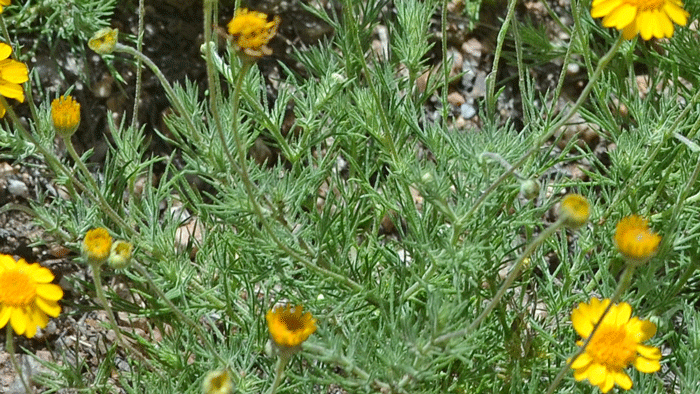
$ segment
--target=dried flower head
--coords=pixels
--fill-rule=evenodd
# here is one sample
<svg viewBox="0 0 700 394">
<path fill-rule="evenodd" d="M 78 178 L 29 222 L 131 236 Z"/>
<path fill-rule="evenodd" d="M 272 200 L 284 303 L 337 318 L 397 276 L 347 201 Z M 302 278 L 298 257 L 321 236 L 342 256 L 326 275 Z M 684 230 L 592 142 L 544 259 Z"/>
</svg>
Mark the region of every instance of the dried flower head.
<svg viewBox="0 0 700 394">
<path fill-rule="evenodd" d="M 637 215 L 632 215 L 624 218 L 617 223 L 614 239 L 617 248 L 620 253 L 631 261 L 641 263 L 645 262 L 655 255 L 661 240 L 661 236 L 649 229 L 647 220 Z"/>
<path fill-rule="evenodd" d="M 8 45 L 4 43 L 0 43 L 0 94 L 8 98 L 12 98 L 24 103 L 25 98 L 23 89 L 20 84 L 28 81 L 28 70 L 25 64 L 8 58 L 12 52 L 12 48 Z M 5 107 L 0 104 L 0 117 L 3 117 L 6 111 Z"/>
<path fill-rule="evenodd" d="M 57 317 L 61 310 L 58 302 L 63 296 L 63 292 L 60 286 L 51 283 L 54 277 L 50 270 L 36 263 L 28 264 L 24 259 L 16 260 L 12 256 L 0 254 L 0 305 L 0 328 L 5 327 L 9 321 L 15 332 L 19 335 L 24 335 L 28 338 L 33 338 L 37 331 L 37 327 L 44 328 L 48 322 L 48 317 Z"/>
<path fill-rule="evenodd" d="M 624 302 L 612 305 L 600 324 L 585 350 L 570 366 L 574 371 L 574 378 L 578 381 L 588 379 L 591 384 L 597 386 L 603 393 L 607 393 L 616 384 L 628 391 L 632 386 L 632 381 L 623 369 L 632 364 L 638 371 L 646 373 L 652 373 L 659 370 L 661 354 L 658 348 L 640 344 L 652 337 L 656 331 L 656 326 L 652 322 L 631 317 L 632 309 L 630 305 Z M 596 298 L 592 298 L 589 303 L 581 303 L 572 313 L 572 322 L 575 330 L 585 341 L 591 334 L 594 327 L 601 318 L 611 301 L 607 299 L 601 301 Z M 579 341 L 577 345 L 582 346 L 583 341 Z"/>
<path fill-rule="evenodd" d="M 639 33 L 642 39 L 648 40 L 654 37 L 658 38 L 671 37 L 674 32 L 673 22 L 681 26 L 686 26 L 689 13 L 683 9 L 683 2 L 679 0 L 592 0 L 591 15 L 595 18 L 603 17 L 602 25 L 606 27 L 612 27 L 621 30 L 624 38 L 630 40 Z"/>
<path fill-rule="evenodd" d="M 265 45 L 275 36 L 281 19 L 276 15 L 272 21 L 268 21 L 267 15 L 260 12 L 250 11 L 245 8 L 237 10 L 232 20 L 227 25 L 229 34 L 232 36 L 233 43 L 236 49 L 249 56 L 255 58 L 259 58 L 263 56 L 272 54 L 272 50 Z"/>
<path fill-rule="evenodd" d="M 220 371 L 213 371 L 208 373 L 203 382 L 203 394 L 228 394 L 232 393 L 233 387 L 229 371 L 227 370 L 222 370 Z"/>
<path fill-rule="evenodd" d="M 110 253 L 108 260 L 108 264 L 113 268 L 118 269 L 122 269 L 128 267 L 131 263 L 131 259 L 133 251 L 133 246 L 131 243 L 121 240 L 116 240 L 112 245 Z"/>
<path fill-rule="evenodd" d="M 70 137 L 78 128 L 80 121 L 80 104 L 75 101 L 70 95 L 66 96 L 62 96 L 53 100 L 51 106 L 51 113 L 53 125 L 57 133 L 64 138 Z"/>
<path fill-rule="evenodd" d="M 567 194 L 562 200 L 559 210 L 560 219 L 563 220 L 565 226 L 575 229 L 582 226 L 588 221 L 590 214 L 590 204 L 584 196 L 577 194 Z"/>
<path fill-rule="evenodd" d="M 88 42 L 88 47 L 97 53 L 103 55 L 112 53 L 117 43 L 119 30 L 106 27 L 101 29 L 94 33 L 94 34 Z"/>
<path fill-rule="evenodd" d="M 312 334 L 316 331 L 316 321 L 310 312 L 303 313 L 303 306 L 299 305 L 294 307 L 287 305 L 277 307 L 273 310 L 268 311 L 266 315 L 267 324 L 272 338 L 276 345 L 280 348 L 287 350 L 293 350 L 308 338 Z"/>
<path fill-rule="evenodd" d="M 105 261 L 110 254 L 112 245 L 112 238 L 108 231 L 104 228 L 100 227 L 89 230 L 86 234 L 82 244 L 82 249 L 88 259 L 92 263 L 101 263 Z"/>
</svg>

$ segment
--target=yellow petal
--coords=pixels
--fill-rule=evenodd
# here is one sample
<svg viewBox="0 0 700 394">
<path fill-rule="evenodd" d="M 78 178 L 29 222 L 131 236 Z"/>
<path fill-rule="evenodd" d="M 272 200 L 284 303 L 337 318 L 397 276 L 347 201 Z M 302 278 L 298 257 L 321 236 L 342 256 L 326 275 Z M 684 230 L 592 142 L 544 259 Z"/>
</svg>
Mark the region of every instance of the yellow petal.
<svg viewBox="0 0 700 394">
<path fill-rule="evenodd" d="M 631 306 L 627 303 L 623 302 L 615 307 L 611 308 L 610 314 L 614 314 L 615 319 L 614 324 L 618 326 L 624 325 L 629 321 L 631 316 L 632 310 Z"/>
<path fill-rule="evenodd" d="M 685 26 L 687 24 L 687 20 L 689 16 L 689 13 L 679 6 L 670 2 L 666 2 L 663 8 L 664 11 L 672 21 L 681 26 Z"/>
<path fill-rule="evenodd" d="M 618 372 L 614 372 L 612 373 L 614 378 L 615 383 L 617 383 L 622 389 L 627 390 L 631 389 L 631 388 L 633 384 L 631 379 L 624 371 L 620 371 Z"/>
<path fill-rule="evenodd" d="M 25 83 L 28 79 L 28 71 L 27 66 L 23 63 L 14 60 L 8 59 L 0 62 L 0 67 L 2 78 L 3 80 L 14 83 Z"/>
<path fill-rule="evenodd" d="M 599 18 L 608 15 L 611 11 L 620 6 L 620 0 L 604 0 L 600 1 L 599 0 L 597 5 L 595 1 L 592 5 L 591 10 L 591 16 L 594 18 Z"/>
<path fill-rule="evenodd" d="M 11 98 L 17 99 L 18 101 L 23 102 L 24 100 L 24 92 L 21 86 L 17 84 L 13 83 L 9 83 L 3 80 L 0 80 L 0 94 L 6 97 Z"/>
<path fill-rule="evenodd" d="M 613 375 L 607 372 L 604 382 L 598 385 L 600 389 L 603 393 L 606 393 L 611 390 L 614 386 L 615 381 Z"/>
<path fill-rule="evenodd" d="M 579 369 L 584 368 L 589 365 L 592 361 L 592 358 L 586 353 L 582 353 L 571 365 L 571 369 Z"/>
<path fill-rule="evenodd" d="M 16 264 L 15 260 L 11 256 L 2 254 L 0 254 L 0 272 L 3 270 L 15 268 L 14 267 Z"/>
<path fill-rule="evenodd" d="M 35 301 L 38 308 L 46 314 L 52 317 L 56 317 L 60 314 L 61 308 L 55 301 L 47 301 L 41 298 L 37 298 Z"/>
<path fill-rule="evenodd" d="M 4 43 L 0 43 L 0 61 L 9 57 L 12 51 L 12 49 L 10 45 Z"/>
<path fill-rule="evenodd" d="M 652 360 L 658 360 L 661 358 L 661 354 L 660 350 L 656 347 L 643 345 L 637 345 L 636 351 L 643 357 Z"/>
<path fill-rule="evenodd" d="M 645 320 L 641 320 L 635 317 L 626 325 L 626 328 L 628 335 L 632 336 L 636 342 L 640 343 L 645 341 L 649 339 L 655 335 L 657 329 L 655 324 L 649 321 Z"/>
<path fill-rule="evenodd" d="M 7 323 L 8 322 L 11 315 L 12 307 L 6 306 L 4 304 L 0 304 L 0 328 L 4 327 Z"/>
<path fill-rule="evenodd" d="M 29 265 L 29 268 L 27 268 L 27 271 L 36 283 L 49 283 L 54 280 L 54 276 L 50 270 L 44 267 L 43 267 L 36 263 Z"/>
<path fill-rule="evenodd" d="M 590 319 L 579 309 L 575 309 L 572 313 L 571 317 L 573 326 L 576 331 L 581 337 L 586 338 L 589 336 L 594 326 Z"/>
<path fill-rule="evenodd" d="M 39 297 L 48 301 L 56 301 L 60 300 L 63 296 L 63 291 L 60 286 L 53 284 L 41 284 L 37 285 L 37 294 Z"/>
<path fill-rule="evenodd" d="M 629 40 L 633 39 L 637 34 L 639 30 L 635 21 L 627 26 L 622 30 L 623 36 L 624 39 Z"/>
<path fill-rule="evenodd" d="M 662 33 L 662 37 L 668 37 L 668 38 L 672 37 L 674 32 L 674 28 L 673 24 L 667 15 L 661 12 L 656 12 L 660 15 L 658 20 L 660 28 Z"/>
<path fill-rule="evenodd" d="M 596 363 L 592 363 L 588 370 L 588 378 L 591 384 L 598 385 L 604 382 L 607 376 L 606 369 L 603 365 Z"/>
<path fill-rule="evenodd" d="M 28 321 L 29 319 L 22 309 L 18 308 L 12 308 L 12 312 L 10 318 L 10 322 L 12 327 L 17 334 L 22 335 L 24 334 L 27 327 Z"/>
<path fill-rule="evenodd" d="M 641 372 L 648 373 L 652 373 L 658 371 L 660 368 L 660 364 L 658 360 L 653 360 L 642 357 L 637 357 L 634 362 L 635 368 Z"/>
<path fill-rule="evenodd" d="M 621 29 L 630 24 L 635 18 L 637 14 L 637 7 L 625 3 L 616 8 L 603 19 L 603 26 L 608 27 L 614 27 L 618 29 Z"/>
</svg>

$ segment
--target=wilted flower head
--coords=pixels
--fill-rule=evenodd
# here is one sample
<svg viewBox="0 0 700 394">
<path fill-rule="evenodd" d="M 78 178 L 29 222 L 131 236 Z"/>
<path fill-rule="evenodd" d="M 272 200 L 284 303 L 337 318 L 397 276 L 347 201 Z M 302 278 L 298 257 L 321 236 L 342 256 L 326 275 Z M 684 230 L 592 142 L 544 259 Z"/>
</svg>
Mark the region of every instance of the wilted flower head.
<svg viewBox="0 0 700 394">
<path fill-rule="evenodd" d="M 645 373 L 652 373 L 659 370 L 661 354 L 658 348 L 640 344 L 656 334 L 656 326 L 652 322 L 631 317 L 632 309 L 630 305 L 624 302 L 619 304 L 612 305 L 600 324 L 585 350 L 570 366 L 574 371 L 574 378 L 578 381 L 588 379 L 591 384 L 597 386 L 603 393 L 607 393 L 616 384 L 628 391 L 632 386 L 632 381 L 624 370 L 631 364 L 638 370 Z M 589 303 L 581 303 L 572 313 L 571 319 L 575 330 L 584 340 L 589 337 L 611 301 L 607 299 L 601 301 L 596 298 L 592 298 Z M 583 341 L 579 341 L 577 345 L 582 346 Z"/>
<path fill-rule="evenodd" d="M 94 34 L 88 42 L 89 48 L 99 54 L 103 55 L 112 53 L 117 43 L 118 37 L 118 29 L 114 29 L 107 27 L 101 29 L 94 33 Z"/>
<path fill-rule="evenodd" d="M 614 238 L 616 246 L 619 252 L 629 260 L 639 263 L 644 263 L 656 254 L 659 244 L 661 240 L 661 236 L 649 229 L 647 220 L 637 215 L 631 215 L 620 220 L 617 225 Z"/>
<path fill-rule="evenodd" d="M 257 58 L 272 54 L 272 50 L 265 45 L 276 35 L 280 20 L 279 16 L 275 16 L 273 21 L 268 21 L 267 15 L 260 12 L 250 11 L 245 8 L 237 10 L 233 18 L 227 25 L 229 34 L 232 36 L 234 47 L 250 57 Z"/>
<path fill-rule="evenodd" d="M 53 125 L 57 133 L 64 138 L 70 137 L 75 132 L 79 125 L 80 121 L 80 104 L 75 101 L 70 95 L 66 96 L 62 96 L 53 100 L 51 106 L 51 113 Z"/>
<path fill-rule="evenodd" d="M 8 58 L 12 52 L 12 47 L 4 43 L 0 43 L 0 94 L 8 98 L 12 98 L 24 103 L 25 98 L 23 89 L 20 84 L 28 81 L 28 70 L 26 64 Z M 0 104 L 0 117 L 3 117 L 6 111 L 5 107 Z"/>
<path fill-rule="evenodd" d="M 233 385 L 231 380 L 229 370 L 222 370 L 220 371 L 213 371 L 208 373 L 203 382 L 203 394 L 227 394 L 231 393 L 233 389 Z"/>
<path fill-rule="evenodd" d="M 648 40 L 654 37 L 658 38 L 671 37 L 674 32 L 673 22 L 682 26 L 686 25 L 689 13 L 683 9 L 683 2 L 679 0 L 593 0 L 591 6 L 591 14 L 593 18 L 603 17 L 602 25 L 606 27 L 613 27 L 622 31 L 623 37 L 628 40 L 633 38 L 639 33 L 642 39 Z"/>
<path fill-rule="evenodd" d="M 266 315 L 266 319 L 271 336 L 277 347 L 283 350 L 294 350 L 312 334 L 316 331 L 316 321 L 310 312 L 303 313 L 303 306 L 299 305 L 295 306 L 286 305 L 277 307 L 273 310 L 269 310 Z"/>
<path fill-rule="evenodd" d="M 85 236 L 82 245 L 82 249 L 88 259 L 92 263 L 101 263 L 105 261 L 110 254 L 112 245 L 112 238 L 108 231 L 104 228 L 100 227 L 99 228 L 95 228 L 88 231 Z"/>
<path fill-rule="evenodd" d="M 63 296 L 63 292 L 60 286 L 51 283 L 54 277 L 50 270 L 36 263 L 28 264 L 24 259 L 16 260 L 12 256 L 0 254 L 0 328 L 5 327 L 9 321 L 15 332 L 19 335 L 24 335 L 28 338 L 34 337 L 38 327 L 45 328 L 50 317 L 57 317 L 61 310 L 58 302 Z"/>
<path fill-rule="evenodd" d="M 577 194 L 567 194 L 562 200 L 559 210 L 560 219 L 563 220 L 565 226 L 572 228 L 577 228 L 582 226 L 588 221 L 590 214 L 590 204 L 584 196 Z"/>
</svg>

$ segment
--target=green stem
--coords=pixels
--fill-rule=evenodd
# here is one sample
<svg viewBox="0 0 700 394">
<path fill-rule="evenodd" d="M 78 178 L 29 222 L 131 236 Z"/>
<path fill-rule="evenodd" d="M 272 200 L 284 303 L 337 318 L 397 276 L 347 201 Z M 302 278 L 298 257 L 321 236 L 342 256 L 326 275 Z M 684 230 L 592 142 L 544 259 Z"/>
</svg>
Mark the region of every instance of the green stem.
<svg viewBox="0 0 700 394">
<path fill-rule="evenodd" d="M 95 263 L 91 262 L 90 265 L 92 268 L 92 276 L 97 298 L 102 307 L 105 311 L 117 337 L 117 341 L 134 355 L 142 362 L 144 363 L 149 370 L 154 371 L 156 370 L 152 363 L 148 360 L 139 352 L 135 349 L 125 340 L 117 323 L 115 317 L 102 288 L 101 271 L 100 263 Z"/>
<path fill-rule="evenodd" d="M 203 143 L 202 139 L 195 126 L 191 116 L 186 112 L 184 104 L 174 90 L 166 78 L 157 66 L 144 54 L 131 47 L 116 43 L 114 48 L 114 52 L 121 52 L 131 55 L 140 60 L 152 71 L 159 81 L 166 92 L 168 98 L 178 114 L 186 123 L 190 131 L 190 136 L 194 137 L 197 143 Z"/>
<path fill-rule="evenodd" d="M 534 251 L 534 250 L 564 224 L 564 218 L 560 218 L 541 233 L 536 239 L 531 242 L 523 252 L 497 292 L 483 311 L 468 327 L 448 333 L 436 338 L 425 346 L 424 350 L 431 346 L 449 341 L 454 338 L 461 337 L 476 330 L 483 321 L 498 304 L 505 293 L 510 287 L 519 274 L 527 259 Z"/>
<path fill-rule="evenodd" d="M 137 57 L 136 64 L 136 75 L 133 113 L 131 127 L 134 131 L 138 126 L 138 117 L 140 97 L 142 86 L 142 60 Z M 138 13 L 139 18 L 138 22 L 137 39 L 137 52 L 142 53 L 144 30 L 145 2 L 144 0 L 139 0 Z"/>
<path fill-rule="evenodd" d="M 280 384 L 283 379 L 285 368 L 289 361 L 291 357 L 290 355 L 283 353 L 279 353 L 278 360 L 276 365 L 275 374 L 275 378 L 271 387 L 268 393 L 271 394 L 275 394 Z"/>
<path fill-rule="evenodd" d="M 6 335 L 6 349 L 10 357 L 11 363 L 15 370 L 17 378 L 19 378 L 27 394 L 33 394 L 29 386 L 28 382 L 26 382 L 21 370 L 20 364 L 17 360 L 15 351 L 14 346 L 13 338 L 12 329 L 9 324 L 5 327 Z"/>
</svg>

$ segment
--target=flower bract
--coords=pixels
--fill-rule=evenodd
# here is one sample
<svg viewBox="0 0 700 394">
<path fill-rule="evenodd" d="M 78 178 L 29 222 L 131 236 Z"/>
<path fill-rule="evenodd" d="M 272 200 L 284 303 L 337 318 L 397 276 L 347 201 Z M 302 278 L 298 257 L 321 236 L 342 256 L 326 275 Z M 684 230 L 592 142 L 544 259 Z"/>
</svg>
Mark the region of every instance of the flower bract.
<svg viewBox="0 0 700 394">
<path fill-rule="evenodd" d="M 572 228 L 577 228 L 582 226 L 588 221 L 590 214 L 590 205 L 588 201 L 584 196 L 577 194 L 567 194 L 562 200 L 559 210 L 560 217 L 566 226 Z"/>
<path fill-rule="evenodd" d="M 113 268 L 118 269 L 126 268 L 130 265 L 133 249 L 133 244 L 122 240 L 116 240 L 112 245 L 110 253 L 108 260 L 108 264 Z"/>
<path fill-rule="evenodd" d="M 61 96 L 61 97 L 54 99 L 51 104 L 51 113 L 53 125 L 58 134 L 63 137 L 70 137 L 78 127 L 80 122 L 80 104 L 75 101 L 72 96 Z"/>
<path fill-rule="evenodd" d="M 28 70 L 26 64 L 8 58 L 12 52 L 12 48 L 8 45 L 4 43 L 0 43 L 0 94 L 8 98 L 12 98 L 17 100 L 23 102 L 25 98 L 23 89 L 20 84 L 28 81 Z M 3 117 L 6 111 L 5 107 L 0 104 L 0 117 Z"/>
<path fill-rule="evenodd" d="M 654 37 L 658 38 L 671 37 L 674 32 L 673 22 L 684 27 L 690 14 L 683 9 L 683 2 L 679 0 L 593 0 L 591 7 L 591 15 L 595 18 L 603 17 L 602 25 L 606 27 L 613 27 L 622 31 L 623 37 L 628 40 L 633 38 L 639 33 L 642 39 L 648 40 Z"/>
<path fill-rule="evenodd" d="M 250 11 L 245 8 L 237 10 L 232 20 L 227 25 L 228 31 L 233 39 L 233 43 L 237 49 L 249 56 L 256 58 L 272 54 L 272 50 L 265 45 L 276 35 L 280 20 L 277 15 L 272 21 L 268 21 L 267 15 L 260 12 Z"/>
<path fill-rule="evenodd" d="M 118 40 L 118 36 L 119 30 L 107 27 L 105 27 L 95 32 L 88 42 L 88 47 L 97 53 L 102 55 L 109 54 L 113 52 Z"/>
<path fill-rule="evenodd" d="M 277 307 L 273 310 L 268 311 L 266 315 L 267 324 L 272 338 L 278 347 L 285 348 L 292 348 L 296 347 L 306 340 L 308 337 L 316 331 L 316 321 L 312 316 L 310 312 L 303 313 L 303 306 L 299 305 L 294 307 L 288 305 Z"/>
<path fill-rule="evenodd" d="M 110 254 L 112 246 L 112 238 L 108 231 L 104 228 L 100 227 L 88 231 L 85 236 L 82 245 L 82 249 L 90 262 L 104 262 Z"/>
<path fill-rule="evenodd" d="M 632 387 L 632 380 L 623 369 L 632 364 L 638 371 L 646 373 L 652 373 L 659 370 L 661 354 L 658 348 L 641 344 L 652 337 L 656 332 L 656 325 L 649 321 L 641 320 L 636 317 L 631 317 L 632 309 L 629 303 L 623 303 L 611 305 L 583 353 L 574 360 L 570 367 L 574 370 L 574 378 L 578 381 L 588 379 L 591 384 L 598 387 L 605 394 L 616 384 L 627 391 Z M 584 340 L 591 336 L 593 329 L 603 315 L 611 301 L 607 298 L 601 301 L 596 298 L 592 298 L 589 303 L 581 303 L 572 313 L 571 317 L 574 329 Z M 584 341 L 578 341 L 580 347 Z"/>
<path fill-rule="evenodd" d="M 35 263 L 29 264 L 23 259 L 15 260 L 12 256 L 0 254 L 0 306 L 0 328 L 6 326 L 9 321 L 15 333 L 31 338 L 35 336 L 38 327 L 45 328 L 50 317 L 57 317 L 61 310 L 58 302 L 63 296 L 63 292 L 60 286 L 51 283 L 55 277 L 50 270 Z"/>
<path fill-rule="evenodd" d="M 661 236 L 649 229 L 647 220 L 637 215 L 632 215 L 624 218 L 617 223 L 614 239 L 617 248 L 622 255 L 631 260 L 638 262 L 645 262 L 656 254 L 659 244 L 661 240 Z"/>
</svg>

